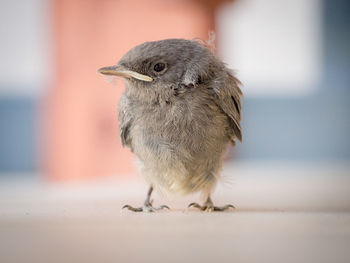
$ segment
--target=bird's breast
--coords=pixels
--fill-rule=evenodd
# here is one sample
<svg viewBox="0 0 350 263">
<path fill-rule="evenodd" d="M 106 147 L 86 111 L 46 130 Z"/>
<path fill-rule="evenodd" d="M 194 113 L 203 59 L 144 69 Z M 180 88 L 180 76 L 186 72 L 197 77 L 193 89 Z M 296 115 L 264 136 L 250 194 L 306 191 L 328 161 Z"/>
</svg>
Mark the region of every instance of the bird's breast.
<svg viewBox="0 0 350 263">
<path fill-rule="evenodd" d="M 130 130 L 133 150 L 141 161 L 143 166 L 143 173 L 146 177 L 153 185 L 157 184 L 172 192 L 180 192 L 181 189 L 186 192 L 190 192 L 205 186 L 209 181 L 205 179 L 210 177 L 213 173 L 219 169 L 222 155 L 225 150 L 228 140 L 227 133 L 226 135 L 228 125 L 226 116 L 221 113 L 215 104 L 210 101 L 201 99 L 200 101 L 192 100 L 190 101 L 184 100 L 165 106 L 144 106 L 140 107 L 135 115 L 135 120 Z"/>
<path fill-rule="evenodd" d="M 136 119 L 131 130 L 134 151 L 142 158 L 152 158 L 163 159 L 167 162 L 173 162 L 177 160 L 191 160 L 195 156 L 203 155 L 203 151 L 208 151 L 213 152 L 213 149 L 219 145 L 227 142 L 227 133 L 228 123 L 227 118 L 209 98 L 197 96 L 190 98 L 185 98 L 172 103 L 161 106 L 159 105 L 141 105 L 138 109 L 136 115 Z"/>
</svg>

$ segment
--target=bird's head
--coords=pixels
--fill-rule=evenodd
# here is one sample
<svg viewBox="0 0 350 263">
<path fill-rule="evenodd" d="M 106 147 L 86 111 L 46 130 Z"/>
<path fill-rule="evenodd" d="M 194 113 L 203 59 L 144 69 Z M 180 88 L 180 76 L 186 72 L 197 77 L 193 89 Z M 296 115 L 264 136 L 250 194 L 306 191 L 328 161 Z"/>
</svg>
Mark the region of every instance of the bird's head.
<svg viewBox="0 0 350 263">
<path fill-rule="evenodd" d="M 140 89 L 149 89 L 160 88 L 165 89 L 170 86 L 179 84 L 190 85 L 194 86 L 210 76 L 212 71 L 210 66 L 216 65 L 220 67 L 222 66 L 215 57 L 207 48 L 196 41 L 181 39 L 167 39 L 165 40 L 144 43 L 135 47 L 125 54 L 122 58 L 116 65 L 102 68 L 97 71 L 102 74 L 119 76 L 125 78 L 131 84 L 130 86 Z"/>
</svg>

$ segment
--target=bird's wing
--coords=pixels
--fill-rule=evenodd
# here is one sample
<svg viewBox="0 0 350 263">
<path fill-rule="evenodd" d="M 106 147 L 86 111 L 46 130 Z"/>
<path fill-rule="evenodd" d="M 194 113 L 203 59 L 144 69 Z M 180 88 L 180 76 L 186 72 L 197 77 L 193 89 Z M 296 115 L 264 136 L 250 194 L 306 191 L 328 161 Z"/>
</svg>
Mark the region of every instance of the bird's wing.
<svg viewBox="0 0 350 263">
<path fill-rule="evenodd" d="M 224 78 L 215 80 L 213 84 L 212 83 L 212 88 L 214 92 L 214 101 L 223 111 L 229 118 L 230 122 L 230 125 L 232 129 L 231 140 L 234 144 L 235 137 L 241 141 L 242 141 L 242 135 L 240 123 L 241 119 L 241 97 L 243 96 L 242 92 L 238 86 L 242 83 L 228 71 L 227 74 Z"/>
<path fill-rule="evenodd" d="M 130 127 L 132 123 L 133 119 L 130 113 L 129 107 L 129 103 L 127 97 L 123 94 L 120 99 L 118 107 L 118 117 L 119 129 L 119 133 L 123 147 L 127 147 L 131 148 L 131 138 L 129 133 L 130 131 Z"/>
</svg>

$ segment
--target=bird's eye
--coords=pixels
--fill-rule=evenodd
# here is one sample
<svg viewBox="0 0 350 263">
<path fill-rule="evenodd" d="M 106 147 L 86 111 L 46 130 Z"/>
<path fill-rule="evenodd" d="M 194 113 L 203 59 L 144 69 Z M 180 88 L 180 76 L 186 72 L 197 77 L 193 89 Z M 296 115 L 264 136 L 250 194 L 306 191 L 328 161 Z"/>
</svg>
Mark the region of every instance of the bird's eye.
<svg viewBox="0 0 350 263">
<path fill-rule="evenodd" d="M 157 72 L 162 72 L 165 68 L 166 67 L 165 63 L 158 63 L 154 65 L 154 71 Z"/>
</svg>

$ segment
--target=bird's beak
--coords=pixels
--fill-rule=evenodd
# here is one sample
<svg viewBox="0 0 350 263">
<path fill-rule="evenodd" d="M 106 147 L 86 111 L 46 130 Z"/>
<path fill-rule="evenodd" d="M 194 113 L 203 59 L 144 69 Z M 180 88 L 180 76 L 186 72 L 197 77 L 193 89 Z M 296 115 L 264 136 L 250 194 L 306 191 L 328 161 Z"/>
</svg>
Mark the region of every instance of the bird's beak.
<svg viewBox="0 0 350 263">
<path fill-rule="evenodd" d="M 124 67 L 119 65 L 115 65 L 115 66 L 104 67 L 99 69 L 98 72 L 99 73 L 106 75 L 112 75 L 129 78 L 134 78 L 143 81 L 150 82 L 154 79 L 146 75 L 141 74 L 137 72 L 129 70 Z"/>
</svg>

